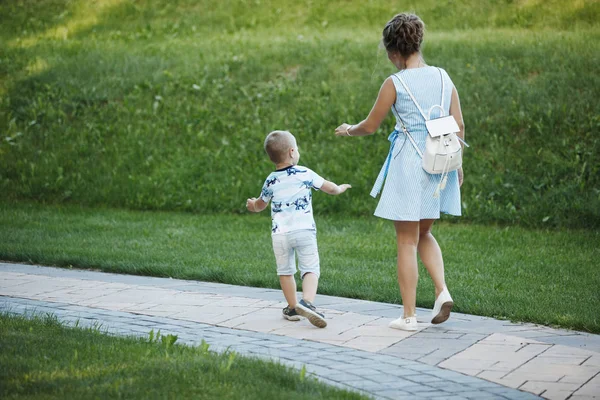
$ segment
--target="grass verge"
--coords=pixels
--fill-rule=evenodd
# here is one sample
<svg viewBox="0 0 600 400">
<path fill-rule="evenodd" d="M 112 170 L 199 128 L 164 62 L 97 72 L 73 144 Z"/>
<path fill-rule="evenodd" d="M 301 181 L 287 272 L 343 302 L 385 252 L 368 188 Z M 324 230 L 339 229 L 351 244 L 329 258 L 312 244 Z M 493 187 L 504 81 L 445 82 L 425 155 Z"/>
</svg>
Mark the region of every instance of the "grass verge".
<svg viewBox="0 0 600 400">
<path fill-rule="evenodd" d="M 117 398 L 138 399 L 161 398 L 228 399 L 365 399 L 361 395 L 330 387 L 280 364 L 240 356 L 233 352 L 217 353 L 210 351 L 207 345 L 192 347 L 175 344 L 176 337 L 172 335 L 163 336 L 162 340 L 114 337 L 103 333 L 97 329 L 79 329 L 66 327 L 50 316 L 27 319 L 22 316 L 0 315 L 0 396 L 4 399 L 37 398 L 51 399 L 80 398 Z"/>
</svg>

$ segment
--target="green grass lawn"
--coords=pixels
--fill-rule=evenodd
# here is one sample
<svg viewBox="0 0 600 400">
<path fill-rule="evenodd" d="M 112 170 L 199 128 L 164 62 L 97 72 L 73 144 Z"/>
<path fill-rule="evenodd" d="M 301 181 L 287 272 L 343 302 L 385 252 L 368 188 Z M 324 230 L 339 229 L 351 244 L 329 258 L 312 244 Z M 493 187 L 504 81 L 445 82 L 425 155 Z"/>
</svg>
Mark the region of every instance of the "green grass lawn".
<svg viewBox="0 0 600 400">
<path fill-rule="evenodd" d="M 174 335 L 166 336 L 163 340 L 113 337 L 93 329 L 78 329 L 65 327 L 51 317 L 28 319 L 0 314 L 0 397 L 4 399 L 68 399 L 113 398 L 140 399 L 158 398 L 181 399 L 185 398 L 206 399 L 367 399 L 357 394 L 330 387 L 280 364 L 240 356 L 234 353 L 213 353 L 206 345 L 195 347 L 173 344 Z"/>
<path fill-rule="evenodd" d="M 167 212 L 150 212 L 8 203 L 0 203 L 0 259 L 66 267 L 82 267 L 122 273 L 169 277 L 273 288 L 279 287 L 270 240 L 270 219 L 267 211 L 260 215 L 230 216 Z M 448 284 L 459 312 L 558 326 L 600 333 L 600 319 L 597 312 L 600 307 L 600 272 L 594 260 L 600 259 L 600 232 L 580 230 L 532 230 L 516 227 L 450 224 L 446 222 L 434 225 L 434 233 L 443 250 Z M 396 275 L 395 237 L 392 224 L 373 217 L 352 218 L 316 215 L 322 271 L 319 293 L 400 304 Z M 434 299 L 433 284 L 421 267 L 417 299 L 418 306 L 432 308 Z M 318 204 L 326 195 L 317 192 L 313 200 Z"/>
<path fill-rule="evenodd" d="M 273 129 L 290 129 L 297 137 L 304 156 L 302 162 L 330 180 L 350 182 L 355 189 L 350 197 L 321 199 L 318 209 L 329 214 L 369 216 L 375 205 L 367 196 L 388 151 L 387 134 L 394 128 L 391 115 L 375 137 L 350 139 L 333 137 L 333 129 L 342 122 L 356 123 L 368 114 L 382 81 L 394 70 L 378 44 L 383 24 L 398 11 L 411 10 L 421 15 L 428 27 L 423 51 L 427 62 L 447 69 L 460 93 L 470 148 L 465 155 L 464 218 L 481 223 L 517 223 L 523 226 L 600 228 L 600 104 L 596 99 L 600 84 L 600 3 L 596 1 L 530 0 L 467 1 L 431 0 L 349 2 L 345 1 L 147 0 L 22 0 L 0 3 L 0 198 L 148 210 L 241 213 L 245 197 L 256 196 L 271 167 L 261 147 L 266 134 Z"/>
</svg>

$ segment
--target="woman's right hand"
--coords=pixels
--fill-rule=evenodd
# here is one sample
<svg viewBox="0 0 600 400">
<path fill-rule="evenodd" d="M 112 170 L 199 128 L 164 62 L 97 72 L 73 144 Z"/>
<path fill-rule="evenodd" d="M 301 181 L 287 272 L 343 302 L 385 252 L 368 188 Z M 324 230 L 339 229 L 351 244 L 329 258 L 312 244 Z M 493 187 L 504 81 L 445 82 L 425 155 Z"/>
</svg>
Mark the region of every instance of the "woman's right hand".
<svg viewBox="0 0 600 400">
<path fill-rule="evenodd" d="M 338 136 L 349 136 L 348 133 L 348 128 L 352 125 L 345 123 L 344 123 L 335 129 L 335 135 Z"/>
<path fill-rule="evenodd" d="M 459 187 L 461 187 L 463 183 L 464 177 L 463 169 L 462 167 L 458 169 L 458 175 Z"/>
</svg>

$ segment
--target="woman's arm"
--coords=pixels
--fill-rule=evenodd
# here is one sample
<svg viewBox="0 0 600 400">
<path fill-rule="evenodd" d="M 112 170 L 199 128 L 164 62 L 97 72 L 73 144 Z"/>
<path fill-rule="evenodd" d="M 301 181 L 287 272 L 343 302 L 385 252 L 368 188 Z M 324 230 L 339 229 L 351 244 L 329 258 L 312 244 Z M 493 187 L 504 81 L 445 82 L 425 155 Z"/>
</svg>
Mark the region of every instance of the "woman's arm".
<svg viewBox="0 0 600 400">
<path fill-rule="evenodd" d="M 460 131 L 458 134 L 459 137 L 464 140 L 465 134 L 465 130 L 463 118 L 458 94 L 456 88 L 453 88 L 450 107 L 449 111 L 456 121 L 460 129 Z M 461 142 L 462 147 L 464 147 Z"/>
<path fill-rule="evenodd" d="M 350 125 L 345 123 L 336 128 L 335 133 L 338 136 L 365 136 L 373 134 L 379 127 L 387 115 L 390 109 L 396 100 L 396 90 L 391 77 L 389 77 L 383 82 L 376 101 L 371 111 L 366 119 L 355 125 Z"/>
<path fill-rule="evenodd" d="M 456 121 L 458 125 L 460 130 L 457 135 L 464 140 L 465 134 L 465 129 L 459 97 L 456 89 L 454 86 L 452 93 L 450 108 L 450 115 L 452 115 Z M 462 186 L 464 179 L 464 175 L 462 167 L 458 169 L 459 187 Z M 464 144 L 461 142 L 462 148 L 464 152 Z"/>
</svg>

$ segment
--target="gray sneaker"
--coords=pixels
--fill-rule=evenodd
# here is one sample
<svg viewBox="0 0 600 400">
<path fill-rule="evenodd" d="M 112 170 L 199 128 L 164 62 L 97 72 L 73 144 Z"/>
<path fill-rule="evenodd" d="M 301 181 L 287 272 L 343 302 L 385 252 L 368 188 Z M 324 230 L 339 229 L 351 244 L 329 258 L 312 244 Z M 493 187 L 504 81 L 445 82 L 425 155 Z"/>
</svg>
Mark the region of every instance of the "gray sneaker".
<svg viewBox="0 0 600 400">
<path fill-rule="evenodd" d="M 283 318 L 290 321 L 299 321 L 301 318 L 294 308 L 290 308 L 289 305 L 282 310 Z"/>
<path fill-rule="evenodd" d="M 316 311 L 316 307 L 311 303 L 303 299 L 296 305 L 295 310 L 298 314 L 308 319 L 310 323 L 317 327 L 324 328 L 328 325 L 323 314 Z"/>
</svg>

